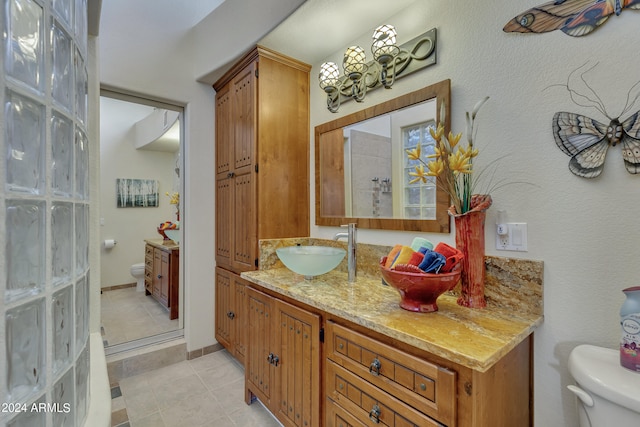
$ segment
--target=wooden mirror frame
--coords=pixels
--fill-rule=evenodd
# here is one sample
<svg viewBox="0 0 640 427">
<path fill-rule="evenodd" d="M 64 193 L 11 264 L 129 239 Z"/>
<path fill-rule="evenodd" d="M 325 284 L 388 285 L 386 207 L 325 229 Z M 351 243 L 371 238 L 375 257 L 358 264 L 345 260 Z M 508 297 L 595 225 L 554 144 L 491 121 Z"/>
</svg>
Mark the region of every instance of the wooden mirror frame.
<svg viewBox="0 0 640 427">
<path fill-rule="evenodd" d="M 444 102 L 445 116 L 444 120 L 445 136 L 450 132 L 450 80 L 448 79 L 407 94 L 320 125 L 315 127 L 315 179 L 316 215 L 315 224 L 321 226 L 338 226 L 349 223 L 356 223 L 358 228 L 445 233 L 450 233 L 450 219 L 447 211 L 450 204 L 450 199 L 446 192 L 438 186 L 436 190 L 436 220 L 422 220 L 391 218 L 326 217 L 321 216 L 321 187 L 320 154 L 320 137 L 324 133 L 355 124 L 362 121 L 435 98 L 437 99 L 436 111 L 437 123 L 441 123 L 440 111 Z"/>
</svg>

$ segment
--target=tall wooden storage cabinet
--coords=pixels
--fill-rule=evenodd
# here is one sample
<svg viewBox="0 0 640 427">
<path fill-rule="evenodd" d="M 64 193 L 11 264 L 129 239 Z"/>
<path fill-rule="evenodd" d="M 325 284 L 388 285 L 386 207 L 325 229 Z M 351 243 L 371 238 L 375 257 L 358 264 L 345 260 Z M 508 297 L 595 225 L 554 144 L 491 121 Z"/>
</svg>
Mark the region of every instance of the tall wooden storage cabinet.
<svg viewBox="0 0 640 427">
<path fill-rule="evenodd" d="M 214 86 L 216 97 L 216 283 L 236 282 L 240 272 L 258 269 L 258 239 L 264 239 L 309 236 L 309 76 L 310 66 L 259 46 L 241 58 Z M 236 289 L 216 289 L 216 339 L 241 360 L 235 349 L 244 347 L 244 343 L 237 343 L 232 340 L 242 340 L 245 334 L 230 332 L 239 328 L 232 325 L 246 322 L 243 306 L 236 303 Z M 220 314 L 234 312 L 230 319 Z"/>
</svg>

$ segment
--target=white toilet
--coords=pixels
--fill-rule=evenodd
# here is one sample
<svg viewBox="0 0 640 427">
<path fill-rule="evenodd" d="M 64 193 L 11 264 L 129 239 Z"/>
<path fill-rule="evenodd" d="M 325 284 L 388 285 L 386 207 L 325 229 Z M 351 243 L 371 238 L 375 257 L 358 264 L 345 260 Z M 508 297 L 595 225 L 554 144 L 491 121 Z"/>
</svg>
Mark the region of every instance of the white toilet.
<svg viewBox="0 0 640 427">
<path fill-rule="evenodd" d="M 131 275 L 137 280 L 136 289 L 139 292 L 144 291 L 145 287 L 144 285 L 145 267 L 145 263 L 138 263 L 132 265 L 130 269 Z"/>
<path fill-rule="evenodd" d="M 620 366 L 619 357 L 619 351 L 590 345 L 578 345 L 570 354 L 568 364 L 569 370 L 577 385 L 567 386 L 578 398 L 578 409 L 580 420 L 580 427 L 595 427 L 628 426 L 639 425 L 640 415 L 640 374 L 624 368 Z"/>
</svg>

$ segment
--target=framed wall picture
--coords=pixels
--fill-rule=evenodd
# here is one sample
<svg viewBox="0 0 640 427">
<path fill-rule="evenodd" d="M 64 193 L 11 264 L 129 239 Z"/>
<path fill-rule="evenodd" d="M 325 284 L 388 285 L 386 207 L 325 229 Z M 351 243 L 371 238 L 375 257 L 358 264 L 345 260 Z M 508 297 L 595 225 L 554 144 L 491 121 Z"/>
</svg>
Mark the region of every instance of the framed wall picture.
<svg viewBox="0 0 640 427">
<path fill-rule="evenodd" d="M 158 180 L 144 179 L 124 179 L 120 178 L 116 180 L 116 195 L 118 208 L 133 207 L 159 207 L 159 184 Z"/>
</svg>

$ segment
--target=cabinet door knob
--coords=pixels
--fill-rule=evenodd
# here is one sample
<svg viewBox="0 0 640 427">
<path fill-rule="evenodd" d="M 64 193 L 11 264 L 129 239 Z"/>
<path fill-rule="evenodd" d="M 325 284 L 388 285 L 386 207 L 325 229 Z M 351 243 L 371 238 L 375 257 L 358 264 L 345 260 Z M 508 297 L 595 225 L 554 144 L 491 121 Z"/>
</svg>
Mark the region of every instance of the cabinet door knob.
<svg viewBox="0 0 640 427">
<path fill-rule="evenodd" d="M 369 416 L 370 420 L 377 424 L 380 422 L 380 417 L 379 419 L 381 412 L 379 406 L 376 404 L 369 413 Z"/>
<path fill-rule="evenodd" d="M 376 358 L 375 358 L 370 365 L 370 367 L 369 369 L 371 374 L 375 376 L 379 376 L 380 374 L 381 366 L 381 362 Z"/>
<path fill-rule="evenodd" d="M 233 319 L 235 318 L 235 313 L 231 311 L 230 310 L 227 314 L 228 318 Z"/>
<path fill-rule="evenodd" d="M 158 274 L 157 277 L 158 279 L 162 279 L 162 275 Z"/>
</svg>

